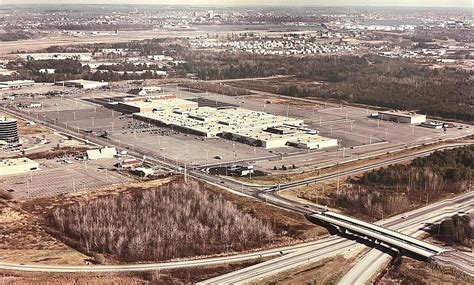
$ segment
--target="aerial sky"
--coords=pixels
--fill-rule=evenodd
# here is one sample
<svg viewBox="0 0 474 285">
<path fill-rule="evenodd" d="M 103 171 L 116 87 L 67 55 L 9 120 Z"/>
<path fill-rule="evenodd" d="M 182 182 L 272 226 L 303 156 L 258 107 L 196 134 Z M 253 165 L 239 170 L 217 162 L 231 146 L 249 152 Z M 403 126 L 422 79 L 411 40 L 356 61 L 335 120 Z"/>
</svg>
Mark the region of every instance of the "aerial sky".
<svg viewBox="0 0 474 285">
<path fill-rule="evenodd" d="M 473 7 L 473 0 L 261 0 L 257 1 L 253 0 L 131 0 L 46 0 L 0 0 L 0 5 L 5 4 L 91 4 L 167 4 L 172 5 L 176 4 L 185 5 L 267 5 L 271 6 L 280 5 L 294 6 L 309 5 L 338 6 L 351 6 L 355 5 L 360 6 L 423 6 L 446 7 Z"/>
</svg>

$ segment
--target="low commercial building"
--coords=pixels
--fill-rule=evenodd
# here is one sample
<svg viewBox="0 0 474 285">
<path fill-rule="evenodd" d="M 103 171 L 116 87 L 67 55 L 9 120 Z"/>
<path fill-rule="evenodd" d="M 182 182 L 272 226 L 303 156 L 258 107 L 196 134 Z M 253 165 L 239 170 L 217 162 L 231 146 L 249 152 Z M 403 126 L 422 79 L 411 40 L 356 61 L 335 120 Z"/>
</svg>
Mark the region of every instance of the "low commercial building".
<svg viewBox="0 0 474 285">
<path fill-rule="evenodd" d="M 139 167 L 132 170 L 132 172 L 133 172 L 140 176 L 140 177 L 144 177 L 153 176 L 154 174 L 155 173 L 153 169 L 149 168 L 141 167 Z"/>
<path fill-rule="evenodd" d="M 19 103 L 18 106 L 20 108 L 38 108 L 42 106 L 43 105 L 39 102 L 29 102 L 25 103 Z"/>
<path fill-rule="evenodd" d="M 245 176 L 254 174 L 254 167 L 251 165 L 246 166 L 238 165 L 233 165 L 228 168 L 228 173 L 232 176 Z"/>
<path fill-rule="evenodd" d="M 426 115 L 421 114 L 417 114 L 413 112 L 391 111 L 381 111 L 379 112 L 378 113 L 378 118 L 382 120 L 393 121 L 398 123 L 419 124 L 426 122 Z"/>
<path fill-rule="evenodd" d="M 421 126 L 428 128 L 437 129 L 442 129 L 443 127 L 447 127 L 447 124 L 440 122 L 428 121 L 430 122 L 425 122 L 421 123 Z"/>
<path fill-rule="evenodd" d="M 15 143 L 19 141 L 17 120 L 12 118 L 0 117 L 0 140 L 4 141 L 8 143 Z"/>
<path fill-rule="evenodd" d="M 218 109 L 210 107 L 194 107 L 196 108 L 168 110 L 163 109 L 150 112 L 134 113 L 133 116 L 138 119 L 159 125 L 170 127 L 176 130 L 212 138 L 218 136 L 244 143 L 269 149 L 284 147 L 291 145 L 303 148 L 316 149 L 337 146 L 337 140 L 319 136 L 318 131 L 306 128 L 303 120 L 294 118 L 274 115 L 263 112 L 248 110 L 240 108 L 232 108 Z"/>
<path fill-rule="evenodd" d="M 106 148 L 91 150 L 87 150 L 87 156 L 89 160 L 103 159 L 108 158 L 113 158 L 116 154 L 117 156 L 117 151 L 115 147 L 104 147 Z"/>
<path fill-rule="evenodd" d="M 329 138 L 318 135 L 313 135 L 311 136 L 304 137 L 293 139 L 294 140 L 289 140 L 288 145 L 294 146 L 298 148 L 311 149 L 320 149 L 325 148 L 334 147 L 338 146 L 338 140 L 333 138 Z"/>
<path fill-rule="evenodd" d="M 108 86 L 108 82 L 91 81 L 89 80 L 78 79 L 78 80 L 59 81 L 54 84 L 61 86 L 74 87 L 88 90 L 89 89 L 94 89 Z"/>
<path fill-rule="evenodd" d="M 135 158 L 127 158 L 129 159 L 125 159 L 120 162 L 119 165 L 122 168 L 130 168 L 135 167 L 141 164 L 142 162 L 139 160 Z"/>
<path fill-rule="evenodd" d="M 33 86 L 35 82 L 32 80 L 15 80 L 11 81 L 6 81 L 0 82 L 0 89 L 19 89 L 23 87 L 26 87 Z"/>
<path fill-rule="evenodd" d="M 37 170 L 39 169 L 39 163 L 36 162 L 28 158 L 24 157 L 20 158 L 8 159 L 0 159 L 0 176 L 7 175 L 11 175 L 27 173 L 27 172 Z"/>
<path fill-rule="evenodd" d="M 295 128 L 293 131 L 282 134 L 277 134 L 263 130 L 238 131 L 236 132 L 223 134 L 225 138 L 231 138 L 244 143 L 263 147 L 267 149 L 291 146 L 307 149 L 319 149 L 337 146 L 338 144 L 337 139 L 323 137 L 313 132 Z"/>
</svg>

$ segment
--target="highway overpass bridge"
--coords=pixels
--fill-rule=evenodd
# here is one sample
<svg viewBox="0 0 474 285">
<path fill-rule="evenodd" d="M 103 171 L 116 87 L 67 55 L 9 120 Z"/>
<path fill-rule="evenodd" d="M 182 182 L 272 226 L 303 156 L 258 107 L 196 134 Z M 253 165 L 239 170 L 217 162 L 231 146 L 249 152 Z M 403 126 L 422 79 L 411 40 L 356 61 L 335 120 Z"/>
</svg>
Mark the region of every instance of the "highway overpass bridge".
<svg viewBox="0 0 474 285">
<path fill-rule="evenodd" d="M 382 243 L 396 248 L 402 251 L 420 256 L 430 261 L 434 257 L 449 250 L 420 240 L 387 228 L 369 223 L 340 214 L 328 211 L 319 211 L 311 213 L 305 215 L 310 221 L 321 224 L 325 224 L 334 227 L 342 233 L 350 234 L 367 237 L 376 243 Z"/>
</svg>

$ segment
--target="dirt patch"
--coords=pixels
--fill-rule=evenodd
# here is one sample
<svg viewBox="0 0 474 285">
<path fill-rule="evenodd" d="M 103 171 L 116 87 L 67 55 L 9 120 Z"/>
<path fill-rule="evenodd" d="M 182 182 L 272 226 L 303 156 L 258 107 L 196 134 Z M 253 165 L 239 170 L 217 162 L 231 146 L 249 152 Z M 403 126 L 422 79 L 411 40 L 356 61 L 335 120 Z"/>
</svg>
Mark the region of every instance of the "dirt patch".
<svg viewBox="0 0 474 285">
<path fill-rule="evenodd" d="M 72 249 L 50 235 L 40 226 L 36 216 L 29 214 L 16 207 L 18 206 L 11 202 L 0 203 L 0 260 L 6 261 L 27 262 L 33 262 L 51 264 L 84 264 L 84 260 L 89 258 L 88 257 Z"/>
<path fill-rule="evenodd" d="M 42 125 L 38 124 L 31 125 L 28 121 L 24 120 L 25 119 L 15 117 L 15 119 L 17 119 L 18 128 L 18 132 L 20 136 L 28 135 L 37 134 L 51 133 L 51 131 L 47 128 Z M 0 117 L 11 117 L 10 115 L 3 113 L 0 112 Z"/>
<path fill-rule="evenodd" d="M 25 156 L 33 160 L 44 159 L 50 159 L 65 156 L 74 156 L 85 152 L 90 148 L 84 147 L 60 147 L 58 148 L 56 147 L 52 149 L 45 151 L 29 153 Z"/>
<path fill-rule="evenodd" d="M 237 80 L 225 82 L 225 84 L 240 88 L 244 88 L 248 89 L 277 94 L 281 94 L 285 88 L 292 85 L 301 86 L 320 86 L 327 85 L 328 82 L 309 79 L 298 77 L 282 77 L 280 78 L 273 78 L 254 80 Z"/>
<path fill-rule="evenodd" d="M 414 260 L 406 257 L 403 257 L 389 269 L 379 281 L 377 284 L 455 284 L 474 284 L 474 278 L 456 274 L 448 270 L 438 269 L 431 268 L 428 263 Z"/>
<path fill-rule="evenodd" d="M 354 260 L 353 258 L 347 259 L 341 256 L 336 256 L 336 257 L 324 259 L 318 262 L 309 264 L 296 269 L 278 274 L 269 278 L 252 283 L 253 284 L 279 284 L 283 285 L 300 284 L 337 284 L 338 280 L 350 269 Z"/>
</svg>

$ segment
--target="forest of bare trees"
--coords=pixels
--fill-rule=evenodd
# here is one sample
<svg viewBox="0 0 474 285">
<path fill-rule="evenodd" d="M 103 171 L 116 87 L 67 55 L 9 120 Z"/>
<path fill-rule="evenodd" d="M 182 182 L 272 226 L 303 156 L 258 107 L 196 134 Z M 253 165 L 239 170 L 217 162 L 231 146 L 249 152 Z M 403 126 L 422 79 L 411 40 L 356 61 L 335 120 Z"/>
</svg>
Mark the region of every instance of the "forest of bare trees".
<svg viewBox="0 0 474 285">
<path fill-rule="evenodd" d="M 474 146 L 467 146 L 458 148 L 436 152 L 427 157 L 421 157 L 414 160 L 409 164 L 396 164 L 367 172 L 357 179 L 351 180 L 348 187 L 343 185 L 334 191 L 329 192 L 326 197 L 318 197 L 319 203 L 338 208 L 342 208 L 351 213 L 380 219 L 383 215 L 387 216 L 403 212 L 439 199 L 449 193 L 460 193 L 464 191 L 468 191 L 474 178 Z M 305 198 L 315 199 L 314 195 Z"/>
<path fill-rule="evenodd" d="M 52 225 L 64 235 L 77 241 L 81 251 L 88 253 L 98 253 L 109 254 L 122 261 L 166 260 L 176 258 L 244 250 L 259 246 L 271 240 L 274 235 L 271 226 L 239 210 L 235 205 L 219 196 L 211 195 L 204 184 L 194 181 L 185 183 L 181 180 L 175 180 L 156 189 L 125 193 L 102 197 L 92 200 L 84 200 L 78 203 L 56 208 L 50 218 Z"/>
</svg>

